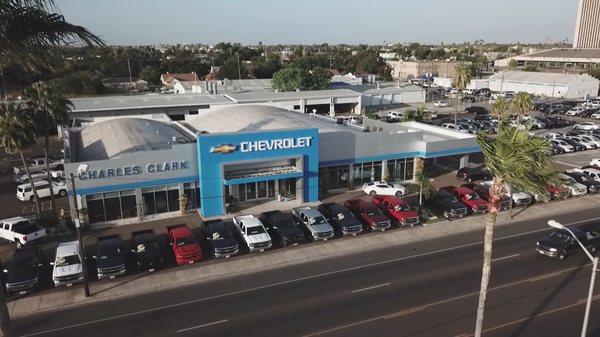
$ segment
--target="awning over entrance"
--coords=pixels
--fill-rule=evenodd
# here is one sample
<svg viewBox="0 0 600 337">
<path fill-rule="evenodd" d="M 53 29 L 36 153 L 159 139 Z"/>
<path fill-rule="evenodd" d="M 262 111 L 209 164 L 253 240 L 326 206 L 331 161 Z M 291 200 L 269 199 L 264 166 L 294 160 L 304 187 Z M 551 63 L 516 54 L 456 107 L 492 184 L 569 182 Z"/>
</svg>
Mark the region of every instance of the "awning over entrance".
<svg viewBox="0 0 600 337">
<path fill-rule="evenodd" d="M 303 171 L 294 166 L 279 166 L 277 167 L 271 167 L 257 168 L 250 170 L 239 170 L 226 172 L 224 180 L 225 180 L 225 185 L 233 185 L 250 182 L 255 182 L 280 179 L 295 178 L 302 177 Z"/>
</svg>

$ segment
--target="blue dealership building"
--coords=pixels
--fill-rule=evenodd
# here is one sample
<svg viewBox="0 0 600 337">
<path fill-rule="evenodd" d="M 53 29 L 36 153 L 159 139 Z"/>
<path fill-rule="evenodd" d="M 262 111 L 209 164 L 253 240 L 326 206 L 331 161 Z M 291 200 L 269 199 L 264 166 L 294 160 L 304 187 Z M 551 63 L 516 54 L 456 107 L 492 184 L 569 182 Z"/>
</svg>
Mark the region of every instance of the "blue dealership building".
<svg viewBox="0 0 600 337">
<path fill-rule="evenodd" d="M 481 151 L 473 136 L 422 123 L 387 123 L 366 118 L 359 124 L 343 118 L 301 113 L 267 105 L 237 104 L 210 108 L 175 122 L 165 114 L 88 117 L 74 121 L 72 127 L 64 130 L 66 171 L 75 175 L 78 208 L 86 208 L 91 225 L 124 224 L 177 215 L 183 208 L 197 211 L 205 218 L 221 216 L 260 202 L 282 200 L 299 204 L 318 201 L 323 194 L 340 193 L 360 187 L 363 183 L 382 180 L 404 182 L 413 180 L 416 158 L 424 158 L 429 165 L 434 165 L 438 158 L 453 157 L 463 166 L 469 161 L 469 154 Z"/>
</svg>

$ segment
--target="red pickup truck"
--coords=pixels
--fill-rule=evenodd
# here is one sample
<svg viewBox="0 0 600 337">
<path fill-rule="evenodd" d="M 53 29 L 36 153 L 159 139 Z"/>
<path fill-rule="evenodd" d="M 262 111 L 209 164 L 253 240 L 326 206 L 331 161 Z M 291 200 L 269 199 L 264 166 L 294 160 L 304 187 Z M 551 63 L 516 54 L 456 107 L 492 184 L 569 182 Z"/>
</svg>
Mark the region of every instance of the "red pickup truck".
<svg viewBox="0 0 600 337">
<path fill-rule="evenodd" d="M 401 226 L 413 226 L 419 223 L 419 216 L 417 212 L 411 209 L 405 201 L 397 197 L 389 196 L 376 196 L 372 198 L 372 203 L 377 206 L 387 215 L 391 218 L 397 220 Z"/>
<path fill-rule="evenodd" d="M 391 222 L 389 218 L 385 215 L 382 212 L 379 208 L 372 203 L 359 199 L 353 199 L 345 202 L 344 205 L 355 213 L 360 220 L 365 224 L 373 231 L 384 231 L 391 227 Z"/>
<path fill-rule="evenodd" d="M 489 203 L 485 200 L 480 197 L 476 192 L 468 188 L 464 187 L 446 186 L 447 187 L 442 187 L 438 190 L 443 190 L 453 194 L 456 198 L 467 206 L 470 212 L 475 213 L 486 213 L 488 210 Z"/>
<path fill-rule="evenodd" d="M 188 226 L 184 224 L 179 224 L 181 225 L 167 226 L 166 232 L 167 238 L 173 252 L 177 265 L 190 264 L 202 260 L 203 256 L 201 248 Z"/>
</svg>

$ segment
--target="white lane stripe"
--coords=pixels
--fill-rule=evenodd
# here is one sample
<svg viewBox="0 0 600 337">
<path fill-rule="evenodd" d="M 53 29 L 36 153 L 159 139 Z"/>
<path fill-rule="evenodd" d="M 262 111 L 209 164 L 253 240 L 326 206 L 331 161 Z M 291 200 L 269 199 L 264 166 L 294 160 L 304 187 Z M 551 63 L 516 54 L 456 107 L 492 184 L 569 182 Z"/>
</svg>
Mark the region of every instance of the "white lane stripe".
<svg viewBox="0 0 600 337">
<path fill-rule="evenodd" d="M 175 332 L 179 333 L 186 332 L 188 331 L 197 329 L 214 325 L 221 324 L 229 321 L 227 320 L 229 319 L 225 319 L 219 321 L 208 323 L 200 325 L 187 328 L 178 330 Z"/>
<path fill-rule="evenodd" d="M 20 337 L 26 337 L 42 335 L 48 333 L 65 330 L 72 328 L 84 326 L 147 313 L 158 311 L 206 301 L 270 288 L 282 285 L 290 284 L 321 277 L 333 275 L 349 271 L 353 271 L 386 264 L 413 259 L 474 246 L 482 244 L 483 240 L 478 242 L 470 243 L 444 249 L 407 256 L 346 268 L 323 273 L 265 285 L 231 292 L 172 304 L 124 314 L 83 322 L 38 332 L 23 335 Z M 549 230 L 549 228 L 544 228 L 494 239 L 494 241 L 498 241 Z M 600 217 L 599 217 L 563 224 L 568 226 L 597 220 L 600 220 Z"/>
<path fill-rule="evenodd" d="M 356 293 L 365 291 L 382 287 L 389 286 L 391 283 L 388 282 L 388 283 L 381 284 L 364 288 L 355 290 L 352 290 L 351 293 Z"/>
<path fill-rule="evenodd" d="M 520 256 L 520 254 L 516 253 L 518 254 L 515 254 L 503 257 L 497 258 L 490 260 L 493 262 L 509 259 L 514 258 Z"/>
</svg>

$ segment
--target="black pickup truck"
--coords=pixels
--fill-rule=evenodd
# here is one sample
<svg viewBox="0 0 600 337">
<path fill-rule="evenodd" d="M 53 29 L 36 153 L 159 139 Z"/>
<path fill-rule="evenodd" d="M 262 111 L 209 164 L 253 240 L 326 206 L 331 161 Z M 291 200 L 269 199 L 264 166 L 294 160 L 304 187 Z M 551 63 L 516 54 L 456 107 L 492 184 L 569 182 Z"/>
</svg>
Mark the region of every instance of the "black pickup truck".
<svg viewBox="0 0 600 337">
<path fill-rule="evenodd" d="M 336 203 L 327 203 L 319 206 L 318 210 L 323 214 L 338 233 L 343 236 L 356 235 L 363 231 L 363 227 L 361 223 L 347 207 Z"/>
<path fill-rule="evenodd" d="M 573 237 L 567 230 L 561 229 L 557 229 L 549 235 L 545 236 L 536 243 L 536 251 L 543 255 L 556 258 L 560 260 L 564 259 L 567 255 L 573 251 L 581 251 L 582 249 Z M 594 253 L 600 246 L 600 235 L 596 232 L 583 230 L 576 228 L 570 228 L 571 231 L 590 253 Z"/>
<path fill-rule="evenodd" d="M 426 205 L 431 208 L 435 212 L 440 213 L 443 217 L 448 219 L 452 217 L 457 218 L 461 218 L 466 215 L 468 211 L 467 206 L 457 200 L 455 196 L 444 190 L 438 192 L 426 201 Z"/>
<path fill-rule="evenodd" d="M 283 246 L 297 245 L 306 241 L 306 238 L 299 224 L 294 216 L 288 213 L 283 213 L 279 211 L 270 211 L 262 214 L 260 219 L 274 237 L 278 238 Z"/>
</svg>

